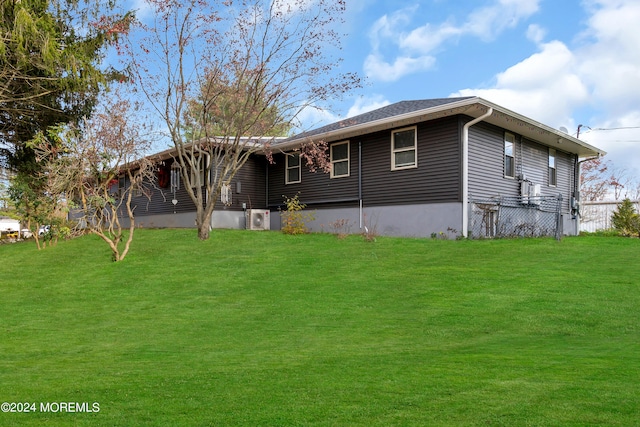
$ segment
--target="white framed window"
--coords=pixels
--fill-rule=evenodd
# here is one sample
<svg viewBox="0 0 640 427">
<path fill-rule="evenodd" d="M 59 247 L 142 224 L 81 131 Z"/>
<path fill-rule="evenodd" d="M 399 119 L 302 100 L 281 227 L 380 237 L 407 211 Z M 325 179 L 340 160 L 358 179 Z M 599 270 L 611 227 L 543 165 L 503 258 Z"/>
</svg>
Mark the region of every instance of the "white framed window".
<svg viewBox="0 0 640 427">
<path fill-rule="evenodd" d="M 510 133 L 506 132 L 504 136 L 504 176 L 506 177 L 515 178 L 515 135 Z"/>
<path fill-rule="evenodd" d="M 331 178 L 346 177 L 350 175 L 350 146 L 349 141 L 342 142 L 330 145 Z"/>
<path fill-rule="evenodd" d="M 300 157 L 299 153 L 288 153 L 286 156 L 286 162 L 285 183 L 288 184 L 298 183 L 301 182 L 301 164 Z"/>
<path fill-rule="evenodd" d="M 548 186 L 556 186 L 557 184 L 556 158 L 556 150 L 552 148 L 549 148 L 548 165 Z"/>
<path fill-rule="evenodd" d="M 391 142 L 391 170 L 397 170 L 417 167 L 417 127 L 411 127 L 392 131 Z"/>
</svg>

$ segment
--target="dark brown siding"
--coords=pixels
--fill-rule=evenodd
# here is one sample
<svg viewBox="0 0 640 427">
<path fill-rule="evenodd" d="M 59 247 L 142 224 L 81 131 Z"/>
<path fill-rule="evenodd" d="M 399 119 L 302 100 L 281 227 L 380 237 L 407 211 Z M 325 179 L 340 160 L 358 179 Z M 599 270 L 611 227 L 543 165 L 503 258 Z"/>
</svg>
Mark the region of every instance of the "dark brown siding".
<svg viewBox="0 0 640 427">
<path fill-rule="evenodd" d="M 274 156 L 277 163 L 269 168 L 269 204 L 275 207 L 282 204 L 283 196 L 290 197 L 298 193 L 302 202 L 319 207 L 330 204 L 334 206 L 357 205 L 359 193 L 358 172 L 358 146 L 362 151 L 362 180 L 363 202 L 365 206 L 395 205 L 460 201 L 460 153 L 459 122 L 457 118 L 453 117 L 420 124 L 417 126 L 418 152 L 418 168 L 391 171 L 391 129 L 350 139 L 350 177 L 331 179 L 329 175 L 321 172 L 311 173 L 303 166 L 301 183 L 285 185 L 283 155 Z"/>
<path fill-rule="evenodd" d="M 268 163 L 264 157 L 260 156 L 252 156 L 248 161 L 233 179 L 231 183 L 231 187 L 233 192 L 232 205 L 226 209 L 237 210 L 243 210 L 242 204 L 245 203 L 247 209 L 253 208 L 258 209 L 266 207 L 266 169 Z M 216 206 L 216 210 L 222 209 L 222 204 L 220 203 Z M 236 192 L 240 188 L 240 193 Z M 238 189 L 238 182 L 240 186 Z"/>
<path fill-rule="evenodd" d="M 230 210 L 239 211 L 243 209 L 242 204 L 246 202 L 246 208 L 264 208 L 266 204 L 266 160 L 260 156 L 252 156 L 238 173 L 231 181 L 232 197 L 232 202 L 231 206 L 226 207 L 217 199 L 215 210 Z M 178 202 L 174 207 L 172 202 L 174 194 L 170 188 L 159 188 L 155 185 L 148 185 L 148 192 L 151 196 L 149 200 L 147 197 L 135 197 L 132 204 L 135 208 L 134 212 L 136 216 L 143 216 L 161 214 L 191 212 L 195 211 L 195 206 L 188 194 L 182 181 L 179 190 L 175 191 L 175 197 Z"/>
<path fill-rule="evenodd" d="M 302 160 L 301 175 L 301 182 L 293 184 L 285 184 L 285 154 L 274 155 L 274 164 L 270 166 L 268 178 L 269 184 L 269 206 L 274 207 L 281 207 L 285 197 L 292 197 L 299 193 L 299 198 L 303 203 L 317 207 L 325 206 L 339 207 L 357 205 L 358 197 L 358 145 L 356 141 L 350 140 L 349 148 L 350 152 L 350 175 L 346 177 L 331 178 L 329 174 L 322 171 L 310 172 Z M 340 140 L 334 142 L 344 142 Z"/>
<path fill-rule="evenodd" d="M 417 125 L 418 153 L 417 169 L 391 170 L 391 131 L 384 131 L 371 135 L 363 144 L 363 178 L 364 202 L 367 206 L 413 204 L 440 202 L 454 202 L 460 200 L 460 150 L 458 121 L 455 117 Z"/>
</svg>

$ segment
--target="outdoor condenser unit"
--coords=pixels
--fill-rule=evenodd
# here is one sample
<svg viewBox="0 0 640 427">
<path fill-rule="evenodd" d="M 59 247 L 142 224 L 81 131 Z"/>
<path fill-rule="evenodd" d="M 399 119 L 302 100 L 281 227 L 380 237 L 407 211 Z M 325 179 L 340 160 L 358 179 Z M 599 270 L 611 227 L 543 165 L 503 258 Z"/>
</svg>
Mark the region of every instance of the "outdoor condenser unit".
<svg viewBox="0 0 640 427">
<path fill-rule="evenodd" d="M 525 180 L 520 182 L 520 196 L 522 197 L 521 202 L 523 204 L 528 204 L 529 202 L 529 198 L 531 190 L 531 186 L 532 186 L 531 182 Z"/>
<path fill-rule="evenodd" d="M 540 205 L 541 201 L 541 186 L 538 184 L 534 184 L 529 181 L 523 181 L 519 184 L 521 185 L 520 194 L 522 198 L 522 203 L 525 204 L 536 205 Z"/>
<path fill-rule="evenodd" d="M 270 219 L 269 215 L 270 211 L 263 209 L 248 209 L 246 212 L 246 228 L 250 230 L 270 230 Z"/>
</svg>

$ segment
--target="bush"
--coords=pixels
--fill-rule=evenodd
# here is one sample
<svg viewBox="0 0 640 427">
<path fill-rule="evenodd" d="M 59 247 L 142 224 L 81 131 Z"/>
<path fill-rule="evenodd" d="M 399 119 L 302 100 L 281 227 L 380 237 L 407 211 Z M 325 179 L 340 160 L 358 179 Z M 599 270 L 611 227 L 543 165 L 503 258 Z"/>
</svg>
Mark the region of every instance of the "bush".
<svg viewBox="0 0 640 427">
<path fill-rule="evenodd" d="M 636 236 L 640 237 L 640 218 L 632 202 L 627 198 L 622 201 L 618 206 L 616 211 L 612 215 L 611 221 L 614 228 L 623 236 Z"/>
<path fill-rule="evenodd" d="M 300 202 L 298 193 L 294 197 L 288 198 L 284 195 L 285 199 L 286 210 L 281 213 L 283 225 L 281 229 L 283 233 L 292 235 L 303 234 L 309 232 L 306 226 L 306 222 L 315 220 L 315 216 L 311 212 L 305 211 L 306 205 Z"/>
</svg>

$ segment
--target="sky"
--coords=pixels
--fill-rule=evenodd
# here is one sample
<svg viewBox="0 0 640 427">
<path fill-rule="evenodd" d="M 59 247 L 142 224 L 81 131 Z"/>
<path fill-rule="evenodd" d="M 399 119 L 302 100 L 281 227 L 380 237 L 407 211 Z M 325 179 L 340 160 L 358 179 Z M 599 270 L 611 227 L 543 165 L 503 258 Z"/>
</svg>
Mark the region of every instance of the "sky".
<svg viewBox="0 0 640 427">
<path fill-rule="evenodd" d="M 466 96 L 478 96 L 557 129 L 566 128 L 570 134 L 607 152 L 605 158 L 617 169 L 635 177 L 640 176 L 640 0 L 346 0 L 345 24 L 339 29 L 343 31 L 340 72 L 357 72 L 365 80 L 364 87 L 349 94 L 328 113 L 310 109 L 302 118 L 305 130 L 327 124 L 403 100 Z M 144 16 L 144 0 L 130 0 L 135 8 Z"/>
<path fill-rule="evenodd" d="M 580 139 L 607 152 L 606 158 L 616 168 L 640 176 L 640 11 L 639 0 L 347 0 L 346 24 L 344 28 L 342 71 L 356 71 L 366 78 L 366 85 L 340 103 L 332 114 L 306 117 L 309 122 L 325 124 L 403 100 L 464 96 L 478 96 L 557 129 L 564 127 L 575 137 L 580 126 Z"/>
</svg>

